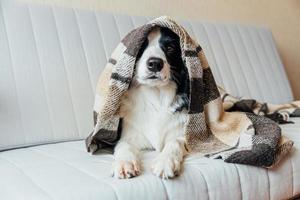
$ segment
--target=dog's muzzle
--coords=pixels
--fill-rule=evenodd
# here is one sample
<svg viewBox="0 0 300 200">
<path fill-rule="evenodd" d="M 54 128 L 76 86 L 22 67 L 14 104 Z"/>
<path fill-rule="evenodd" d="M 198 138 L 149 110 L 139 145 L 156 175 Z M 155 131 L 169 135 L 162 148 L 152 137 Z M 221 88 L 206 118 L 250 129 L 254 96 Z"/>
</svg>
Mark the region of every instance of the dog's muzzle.
<svg viewBox="0 0 300 200">
<path fill-rule="evenodd" d="M 149 71 L 154 72 L 160 72 L 162 70 L 164 63 L 162 59 L 160 58 L 154 57 L 152 57 L 148 59 L 147 62 L 147 67 Z"/>
</svg>

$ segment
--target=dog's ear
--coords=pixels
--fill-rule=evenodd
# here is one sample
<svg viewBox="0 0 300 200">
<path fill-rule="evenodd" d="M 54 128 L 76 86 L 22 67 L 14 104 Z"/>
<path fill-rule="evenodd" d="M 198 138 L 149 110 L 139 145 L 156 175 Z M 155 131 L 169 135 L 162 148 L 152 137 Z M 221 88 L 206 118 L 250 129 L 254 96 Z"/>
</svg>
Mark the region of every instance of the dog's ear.
<svg viewBox="0 0 300 200">
<path fill-rule="evenodd" d="M 181 111 L 184 109 L 189 109 L 190 95 L 190 83 L 188 71 L 184 62 L 182 58 L 182 53 L 180 45 L 180 40 L 179 36 L 174 33 L 173 37 L 176 41 L 176 48 L 177 46 L 176 52 L 176 56 L 172 57 L 174 58 L 173 62 L 175 63 L 176 67 L 170 69 L 173 71 L 173 78 L 177 85 L 177 88 L 176 95 L 173 102 L 171 106 L 172 112 Z"/>
<path fill-rule="evenodd" d="M 189 105 L 190 99 L 189 101 L 190 92 L 189 79 L 188 72 L 182 61 L 182 66 L 179 68 L 181 68 L 177 83 L 177 88 L 176 95 L 173 102 L 171 106 L 171 110 L 174 112 L 181 111 L 184 109 L 189 109 Z"/>
<path fill-rule="evenodd" d="M 142 44 L 141 48 L 140 48 L 138 53 L 136 57 L 136 61 L 138 61 L 141 57 L 143 53 L 147 47 L 149 42 L 147 38 L 145 38 L 144 42 Z"/>
</svg>

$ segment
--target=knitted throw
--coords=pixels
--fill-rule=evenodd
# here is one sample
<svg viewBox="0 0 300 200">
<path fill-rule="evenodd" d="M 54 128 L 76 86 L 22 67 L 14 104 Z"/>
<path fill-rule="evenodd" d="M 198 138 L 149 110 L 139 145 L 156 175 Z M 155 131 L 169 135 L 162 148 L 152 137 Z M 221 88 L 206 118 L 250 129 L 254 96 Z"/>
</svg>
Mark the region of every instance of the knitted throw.
<svg viewBox="0 0 300 200">
<path fill-rule="evenodd" d="M 222 100 L 210 68 L 201 46 L 194 41 L 189 35 L 184 28 L 168 17 L 160 17 L 130 32 L 125 37 L 113 52 L 101 76 L 97 86 L 94 109 L 94 115 L 95 123 L 93 132 L 89 135 L 86 141 L 87 150 L 93 153 L 99 149 L 108 146 L 114 146 L 120 137 L 122 126 L 122 120 L 119 116 L 120 101 L 122 96 L 129 88 L 134 72 L 136 57 L 142 44 L 147 37 L 148 33 L 156 26 L 169 28 L 179 36 L 182 54 L 182 58 L 189 75 L 189 97 L 188 118 L 186 123 L 184 132 L 186 139 L 186 147 L 189 152 L 200 152 L 209 157 L 220 158 L 227 162 L 247 164 L 266 167 L 271 167 L 292 149 L 293 142 L 281 137 L 281 129 L 275 122 L 268 118 L 251 113 L 237 112 L 225 112 L 222 104 Z"/>
<path fill-rule="evenodd" d="M 265 102 L 260 102 L 254 99 L 238 98 L 231 95 L 227 93 L 226 92 L 223 88 L 219 87 L 218 87 L 222 100 L 224 110 L 230 112 L 239 111 L 253 113 L 257 115 L 261 115 L 271 119 L 276 122 L 280 124 L 295 123 L 289 119 L 291 118 L 289 117 L 300 117 L 300 101 L 294 101 L 290 103 L 280 104 L 273 104 Z"/>
</svg>

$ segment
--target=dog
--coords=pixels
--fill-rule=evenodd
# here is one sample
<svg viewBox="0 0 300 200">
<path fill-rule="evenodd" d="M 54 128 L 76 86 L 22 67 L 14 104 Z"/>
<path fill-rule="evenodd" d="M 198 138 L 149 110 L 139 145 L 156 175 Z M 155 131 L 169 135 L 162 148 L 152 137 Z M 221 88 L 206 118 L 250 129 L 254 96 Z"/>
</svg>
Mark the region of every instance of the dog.
<svg viewBox="0 0 300 200">
<path fill-rule="evenodd" d="M 178 35 L 173 32 L 168 28 L 156 27 L 149 33 L 138 54 L 133 79 L 128 90 L 121 100 L 120 113 L 122 120 L 122 130 L 120 139 L 116 145 L 114 151 L 114 162 L 112 168 L 112 173 L 114 177 L 122 179 L 131 178 L 139 175 L 142 171 L 142 164 L 140 158 L 140 154 L 142 150 L 154 150 L 159 152 L 158 156 L 154 159 L 151 168 L 154 175 L 165 179 L 172 178 L 180 174 L 182 162 L 184 157 L 187 153 L 185 146 L 184 127 L 187 120 L 187 110 L 189 102 L 188 98 L 189 92 L 189 82 L 187 70 L 182 59 L 182 54 Z"/>
</svg>

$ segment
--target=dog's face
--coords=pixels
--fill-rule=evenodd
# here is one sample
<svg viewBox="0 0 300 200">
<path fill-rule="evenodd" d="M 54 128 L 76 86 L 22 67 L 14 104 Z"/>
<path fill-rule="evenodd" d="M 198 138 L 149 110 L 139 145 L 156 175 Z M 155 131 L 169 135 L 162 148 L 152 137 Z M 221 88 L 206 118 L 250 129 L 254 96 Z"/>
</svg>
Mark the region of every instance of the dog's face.
<svg viewBox="0 0 300 200">
<path fill-rule="evenodd" d="M 146 41 L 143 44 L 138 54 L 137 59 L 136 67 L 135 76 L 136 81 L 140 84 L 159 87 L 160 86 L 167 85 L 170 81 L 174 81 L 178 84 L 180 81 L 181 71 L 183 70 L 184 66 L 182 59 L 179 37 L 175 33 L 170 30 L 166 28 L 157 27 L 149 33 Z"/>
</svg>

